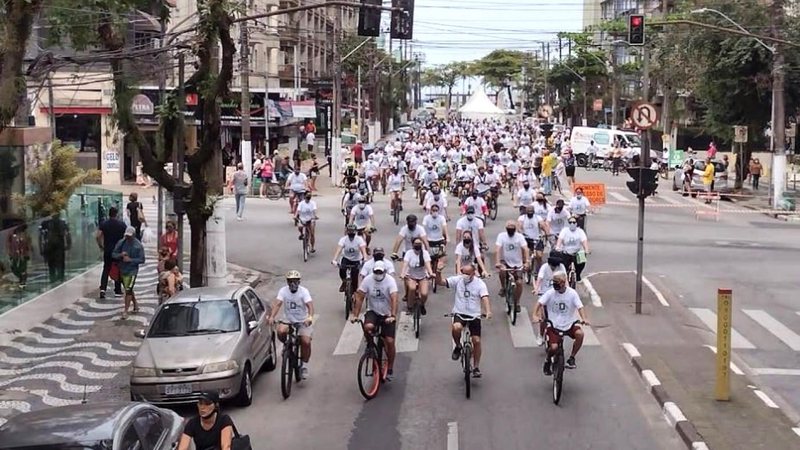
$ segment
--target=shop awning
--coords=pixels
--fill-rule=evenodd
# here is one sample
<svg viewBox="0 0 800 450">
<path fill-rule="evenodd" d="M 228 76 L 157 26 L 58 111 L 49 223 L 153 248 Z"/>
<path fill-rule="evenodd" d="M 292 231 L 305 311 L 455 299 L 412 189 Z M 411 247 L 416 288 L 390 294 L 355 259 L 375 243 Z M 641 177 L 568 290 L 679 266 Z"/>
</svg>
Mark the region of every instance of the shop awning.
<svg viewBox="0 0 800 450">
<path fill-rule="evenodd" d="M 107 115 L 112 114 L 112 107 L 94 106 L 80 106 L 76 105 L 74 106 L 55 106 L 53 109 L 53 113 L 57 115 L 62 114 Z M 49 113 L 50 109 L 48 106 L 43 106 L 39 108 L 42 112 Z"/>
</svg>

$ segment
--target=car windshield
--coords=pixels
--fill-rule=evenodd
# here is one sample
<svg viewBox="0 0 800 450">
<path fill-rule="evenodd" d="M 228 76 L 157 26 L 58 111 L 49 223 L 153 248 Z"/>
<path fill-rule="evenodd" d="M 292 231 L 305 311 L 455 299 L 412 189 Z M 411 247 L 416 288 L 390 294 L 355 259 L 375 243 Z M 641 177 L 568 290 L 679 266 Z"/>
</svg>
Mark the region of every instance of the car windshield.
<svg viewBox="0 0 800 450">
<path fill-rule="evenodd" d="M 174 303 L 167 304 L 163 306 L 153 320 L 147 337 L 171 337 L 193 335 L 223 333 L 240 331 L 240 315 L 237 301 L 229 299 L 219 300 L 202 300 L 194 302 Z"/>
<path fill-rule="evenodd" d="M 628 141 L 631 147 L 641 147 L 641 141 L 638 135 L 634 133 L 625 133 L 625 135 L 624 135 Z"/>
<path fill-rule="evenodd" d="M 39 444 L 19 446 L 9 447 L 4 446 L 0 447 L 0 450 L 112 450 L 112 440 L 105 440 L 103 441 L 92 442 L 74 443 L 46 444 Z"/>
</svg>

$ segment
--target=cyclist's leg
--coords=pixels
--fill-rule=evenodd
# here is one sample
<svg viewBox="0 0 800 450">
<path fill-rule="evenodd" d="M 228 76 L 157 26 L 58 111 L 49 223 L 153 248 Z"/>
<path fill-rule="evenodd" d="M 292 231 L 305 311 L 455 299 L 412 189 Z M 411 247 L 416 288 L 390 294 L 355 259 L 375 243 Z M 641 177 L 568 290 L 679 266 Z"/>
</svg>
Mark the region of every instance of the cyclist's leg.
<svg viewBox="0 0 800 450">
<path fill-rule="evenodd" d="M 315 222 L 311 221 L 309 225 L 310 237 L 309 242 L 310 240 L 310 245 L 312 249 L 315 249 Z"/>
<path fill-rule="evenodd" d="M 388 365 L 388 369 L 392 371 L 394 363 L 396 352 L 395 342 L 396 320 L 391 323 L 386 323 L 384 316 L 383 319 L 381 333 L 384 341 Z"/>
<path fill-rule="evenodd" d="M 523 290 L 523 284 L 521 277 L 522 274 L 521 269 L 512 273 L 516 282 L 515 293 L 514 291 L 515 305 L 520 305 L 520 300 Z"/>
<path fill-rule="evenodd" d="M 289 330 L 289 326 L 285 324 L 281 323 L 278 323 L 276 327 L 276 331 L 277 337 L 278 338 L 280 342 L 285 342 L 285 340 Z"/>
<path fill-rule="evenodd" d="M 479 368 L 482 351 L 481 342 L 481 320 L 482 319 L 478 318 L 468 323 L 471 336 L 471 340 L 473 347 L 473 365 L 474 369 Z"/>
<path fill-rule="evenodd" d="M 354 293 L 357 291 L 358 287 L 359 269 L 361 265 L 357 262 L 351 263 L 349 268 L 350 272 L 351 279 L 352 291 Z"/>
<path fill-rule="evenodd" d="M 417 282 L 419 293 L 420 300 L 423 306 L 425 305 L 428 298 L 429 291 L 430 285 L 429 279 L 422 279 Z"/>
<path fill-rule="evenodd" d="M 342 259 L 339 265 L 339 275 L 341 282 L 340 288 L 340 292 L 344 292 L 345 290 L 345 283 L 346 273 L 348 269 L 347 265 L 346 264 L 347 259 Z"/>
<path fill-rule="evenodd" d="M 310 359 L 311 353 L 311 345 L 313 334 L 313 324 L 308 326 L 303 326 L 299 331 L 301 351 L 301 359 L 304 363 L 308 363 Z"/>
<path fill-rule="evenodd" d="M 406 296 L 407 304 L 410 309 L 414 307 L 415 301 L 415 294 L 419 288 L 417 281 L 407 277 L 406 284 Z"/>
<path fill-rule="evenodd" d="M 574 325 L 568 334 L 574 341 L 573 344 L 571 354 L 572 357 L 576 356 L 582 346 L 584 339 L 584 333 L 581 327 L 577 325 Z"/>
<path fill-rule="evenodd" d="M 581 275 L 585 267 L 586 263 L 577 263 L 576 259 L 573 256 L 573 261 L 575 261 L 576 279 L 577 282 L 581 281 Z"/>
<path fill-rule="evenodd" d="M 373 311 L 367 311 L 364 316 L 363 320 L 364 324 L 365 337 L 370 340 L 371 336 L 380 320 L 379 316 Z"/>
</svg>

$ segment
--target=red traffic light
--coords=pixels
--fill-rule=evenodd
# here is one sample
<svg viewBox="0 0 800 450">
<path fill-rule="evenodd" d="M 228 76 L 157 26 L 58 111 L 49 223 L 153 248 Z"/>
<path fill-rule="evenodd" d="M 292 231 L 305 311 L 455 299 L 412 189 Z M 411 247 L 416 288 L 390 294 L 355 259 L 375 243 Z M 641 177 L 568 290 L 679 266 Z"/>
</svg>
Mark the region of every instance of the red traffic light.
<svg viewBox="0 0 800 450">
<path fill-rule="evenodd" d="M 632 16 L 631 19 L 631 25 L 637 27 L 641 26 L 643 21 L 643 18 L 640 16 Z"/>
</svg>

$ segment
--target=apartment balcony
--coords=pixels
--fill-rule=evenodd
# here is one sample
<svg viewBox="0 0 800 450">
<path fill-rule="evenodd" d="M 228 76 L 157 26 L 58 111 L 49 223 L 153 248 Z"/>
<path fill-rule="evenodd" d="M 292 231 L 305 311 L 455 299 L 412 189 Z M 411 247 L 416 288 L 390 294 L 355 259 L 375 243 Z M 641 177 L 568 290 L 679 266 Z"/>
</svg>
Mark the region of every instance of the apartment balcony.
<svg viewBox="0 0 800 450">
<path fill-rule="evenodd" d="M 278 78 L 281 80 L 293 80 L 295 75 L 294 72 L 294 65 L 290 64 L 286 64 L 278 66 Z M 306 68 L 300 68 L 300 79 L 302 80 L 308 78 L 308 72 Z"/>
</svg>

